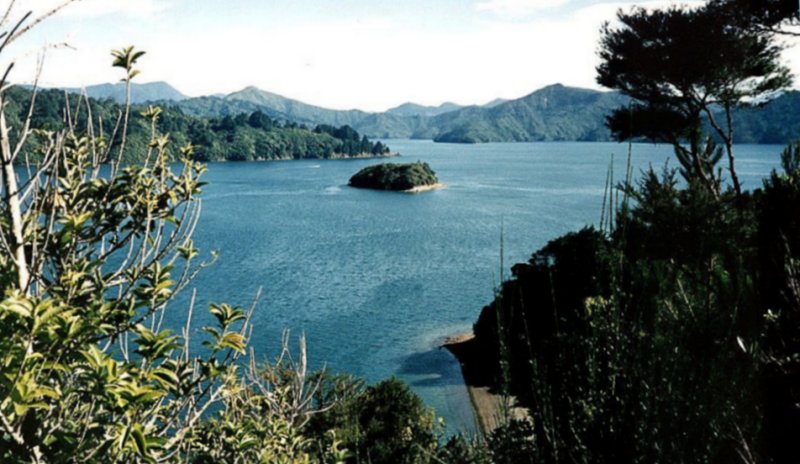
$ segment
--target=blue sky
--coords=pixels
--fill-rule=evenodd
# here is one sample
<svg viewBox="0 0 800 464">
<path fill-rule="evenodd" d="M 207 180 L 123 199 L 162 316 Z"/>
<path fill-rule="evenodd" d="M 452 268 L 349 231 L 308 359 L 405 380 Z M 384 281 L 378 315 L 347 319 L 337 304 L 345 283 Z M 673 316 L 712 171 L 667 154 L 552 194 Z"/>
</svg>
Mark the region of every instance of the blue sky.
<svg viewBox="0 0 800 464">
<path fill-rule="evenodd" d="M 464 104 L 483 103 L 496 98 L 515 98 L 552 83 L 595 88 L 594 77 L 598 31 L 603 21 L 612 19 L 615 11 L 635 4 L 661 6 L 675 2 L 660 0 L 642 2 L 591 0 L 162 0 L 78 0 L 15 45 L 4 58 L 14 57 L 19 63 L 12 78 L 21 82 L 30 81 L 43 46 L 47 48 L 42 83 L 52 86 L 79 86 L 119 80 L 119 73 L 110 68 L 109 50 L 132 44 L 148 52 L 142 60 L 140 82 L 164 80 L 190 96 L 230 92 L 251 85 L 314 104 L 334 108 L 357 108 L 380 111 L 407 101 L 430 104 L 452 101 Z M 15 10 L 42 12 L 64 0 L 17 0 Z M 800 61 L 796 48 L 785 55 L 792 66 Z M 10 0 L 0 0 L 1 8 Z"/>
</svg>

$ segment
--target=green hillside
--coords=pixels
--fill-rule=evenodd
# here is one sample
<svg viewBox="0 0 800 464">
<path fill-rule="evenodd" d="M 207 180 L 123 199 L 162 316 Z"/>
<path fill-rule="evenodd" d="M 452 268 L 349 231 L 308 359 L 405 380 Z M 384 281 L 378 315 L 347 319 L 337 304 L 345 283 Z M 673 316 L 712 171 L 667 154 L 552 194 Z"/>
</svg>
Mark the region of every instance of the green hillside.
<svg viewBox="0 0 800 464">
<path fill-rule="evenodd" d="M 174 146 L 193 145 L 195 159 L 203 161 L 228 161 L 294 159 L 312 158 L 317 159 L 383 156 L 389 155 L 389 148 L 380 142 L 372 142 L 347 125 L 339 127 L 323 124 L 312 127 L 277 120 L 258 110 L 250 111 L 243 106 L 238 114 L 207 118 L 190 115 L 178 107 L 166 106 L 159 115 L 159 129 L 170 137 Z M 32 123 L 33 127 L 55 130 L 64 127 L 65 94 L 59 90 L 43 90 L 38 93 Z M 151 122 L 143 114 L 149 107 L 133 105 L 126 144 L 131 148 L 125 153 L 145 156 L 151 140 Z M 94 123 L 102 120 L 102 132 L 110 138 L 110 146 L 114 149 L 120 142 L 120 137 L 113 136 L 115 124 L 123 107 L 110 99 L 90 99 Z M 32 91 L 18 86 L 9 91 L 9 121 L 12 127 L 19 127 L 26 114 Z M 86 127 L 86 110 L 82 108 L 74 110 L 78 131 Z M 35 158 L 37 154 L 35 145 L 28 154 Z M 71 97 L 71 108 L 75 108 L 76 99 Z M 126 158 L 125 162 L 134 162 L 138 159 Z M 212 97 L 208 102 L 217 102 Z"/>
<path fill-rule="evenodd" d="M 177 106 L 184 114 L 204 118 L 216 118 L 244 113 L 260 112 L 275 120 L 313 126 L 320 124 L 339 126 L 347 125 L 372 138 L 397 138 L 432 139 L 438 142 L 461 143 L 552 141 L 607 141 L 612 137 L 605 125 L 605 118 L 616 108 L 627 105 L 628 99 L 616 92 L 604 92 L 555 84 L 541 89 L 517 100 L 497 101 L 481 106 L 460 107 L 454 104 L 443 104 L 436 108 L 408 103 L 381 113 L 373 113 L 356 110 L 333 110 L 311 105 L 252 87 L 221 97 L 202 97 L 160 102 L 166 106 Z M 800 97 L 796 91 L 791 91 L 762 106 L 737 111 L 735 138 L 738 143 L 785 143 L 800 123 Z"/>
<path fill-rule="evenodd" d="M 539 90 L 525 97 L 500 104 L 491 108 L 479 107 L 472 107 L 439 116 L 432 121 L 432 125 L 438 129 L 439 133 L 434 140 L 441 142 L 471 143 L 490 142 L 567 141 L 601 141 L 610 139 L 610 134 L 604 126 L 605 115 L 611 110 L 627 102 L 626 98 L 616 93 L 592 91 L 587 89 L 571 88 L 556 84 Z"/>
</svg>

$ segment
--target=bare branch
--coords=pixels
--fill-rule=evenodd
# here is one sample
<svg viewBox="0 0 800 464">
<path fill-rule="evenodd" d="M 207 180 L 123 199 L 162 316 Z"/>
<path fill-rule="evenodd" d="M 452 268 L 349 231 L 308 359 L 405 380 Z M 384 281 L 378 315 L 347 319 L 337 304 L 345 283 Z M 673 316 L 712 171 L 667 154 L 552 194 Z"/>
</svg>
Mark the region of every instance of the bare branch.
<svg viewBox="0 0 800 464">
<path fill-rule="evenodd" d="M 5 25 L 10 17 L 12 11 L 16 2 L 16 0 L 11 0 L 5 12 L 0 20 L 0 28 L 5 26 Z"/>
<path fill-rule="evenodd" d="M 13 42 L 21 36 L 26 33 L 46 19 L 52 16 L 70 4 L 80 0 L 67 0 L 36 18 L 33 22 L 21 29 L 15 32 L 13 31 L 9 36 L 7 41 L 0 49 L 1 51 L 4 46 Z M 23 19 L 27 19 L 31 14 L 30 11 Z"/>
</svg>

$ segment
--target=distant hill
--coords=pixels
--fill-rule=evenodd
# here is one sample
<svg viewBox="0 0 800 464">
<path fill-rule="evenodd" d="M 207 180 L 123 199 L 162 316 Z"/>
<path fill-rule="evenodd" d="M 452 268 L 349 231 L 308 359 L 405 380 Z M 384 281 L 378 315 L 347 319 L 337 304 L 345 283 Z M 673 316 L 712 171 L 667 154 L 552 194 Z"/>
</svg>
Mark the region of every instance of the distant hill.
<svg viewBox="0 0 800 464">
<path fill-rule="evenodd" d="M 240 100 L 229 100 L 224 97 L 212 96 L 205 96 L 201 97 L 195 97 L 169 104 L 173 104 L 178 107 L 185 113 L 196 117 L 211 118 L 229 116 L 234 116 L 238 114 L 260 111 L 273 119 L 286 120 L 293 120 L 285 114 L 280 112 L 256 103 Z"/>
<path fill-rule="evenodd" d="M 553 85 L 516 100 L 495 100 L 483 106 L 462 107 L 451 102 L 434 107 L 407 103 L 382 113 L 371 113 L 358 110 L 332 110 L 304 103 L 253 87 L 249 87 L 221 98 L 205 97 L 186 99 L 177 104 L 188 114 L 204 117 L 216 117 L 260 110 L 271 118 L 312 126 L 319 124 L 348 125 L 370 137 L 432 139 L 442 142 L 472 143 L 498 141 L 567 140 L 608 140 L 609 134 L 603 125 L 605 114 L 626 100 L 617 94 Z"/>
<path fill-rule="evenodd" d="M 312 105 L 253 87 L 249 87 L 229 94 L 189 98 L 164 81 L 132 85 L 132 100 L 134 104 L 153 102 L 165 107 L 177 108 L 187 116 L 205 119 L 231 117 L 259 112 L 278 122 L 312 129 L 319 125 L 348 126 L 372 139 L 430 139 L 444 143 L 518 142 L 535 141 L 605 141 L 610 139 L 610 133 L 604 124 L 606 116 L 614 109 L 628 104 L 629 99 L 618 93 L 570 87 L 559 84 L 550 85 L 518 99 L 510 100 L 497 99 L 480 106 L 462 106 L 452 103 L 430 106 L 406 103 L 381 113 L 352 110 L 334 110 Z M 783 144 L 800 138 L 800 91 L 788 91 L 763 106 L 735 110 L 735 143 L 762 143 Z M 125 86 L 121 83 L 86 86 L 89 96 L 101 100 L 124 101 Z M 706 127 L 706 132 L 713 135 L 711 127 Z"/>
<path fill-rule="evenodd" d="M 177 102 L 189 98 L 166 82 L 154 82 L 140 84 L 134 83 L 131 87 L 131 99 L 133 104 L 157 101 Z M 118 103 L 124 103 L 126 98 L 126 89 L 125 84 L 121 83 L 108 84 L 103 84 L 88 86 L 85 89 L 89 97 L 100 99 L 111 99 Z M 68 88 L 67 91 L 71 93 L 79 93 L 83 90 L 79 88 Z"/>
<path fill-rule="evenodd" d="M 734 142 L 739 143 L 784 144 L 797 141 L 800 137 L 800 91 L 789 91 L 774 99 L 764 106 L 737 110 L 734 115 Z"/>
<path fill-rule="evenodd" d="M 274 120 L 262 112 L 240 113 L 213 118 L 203 118 L 192 116 L 174 106 L 165 106 L 159 116 L 158 130 L 168 135 L 172 143 L 171 154 L 178 154 L 178 148 L 191 143 L 195 159 L 203 161 L 220 161 L 298 159 L 326 159 L 380 157 L 395 155 L 381 141 L 373 142 L 348 126 L 319 125 L 312 128 L 299 127 L 296 123 Z M 152 140 L 151 120 L 142 115 L 145 105 L 133 105 L 126 138 L 125 162 L 137 162 L 147 157 Z M 37 94 L 36 109 L 32 114 L 32 126 L 54 130 L 64 128 L 63 117 L 67 99 L 64 91 L 59 89 L 43 89 Z M 90 97 L 94 128 L 99 132 L 112 135 L 123 107 L 110 98 L 96 99 Z M 28 104 L 32 97 L 30 89 L 20 86 L 7 90 L 6 97 L 8 125 L 18 131 L 28 114 Z M 33 139 L 25 155 L 19 159 L 38 159 L 41 153 L 38 137 Z M 83 130 L 87 125 L 88 111 L 73 112 L 78 130 Z M 118 133 L 108 141 L 111 152 L 115 153 L 122 140 Z"/>
<path fill-rule="evenodd" d="M 255 105 L 262 109 L 269 109 L 273 113 L 282 115 L 289 120 L 299 123 L 315 125 L 320 124 L 326 124 L 339 126 L 344 125 L 353 126 L 370 113 L 359 110 L 332 110 L 308 104 L 250 86 L 240 91 L 229 94 L 223 99 L 234 102 L 243 102 Z"/>
<path fill-rule="evenodd" d="M 568 87 L 556 84 L 538 90 L 527 96 L 488 107 L 471 107 L 434 117 L 430 124 L 437 128 L 439 133 L 434 139 L 439 142 L 473 143 L 494 142 L 552 141 L 594 141 L 609 140 L 610 134 L 604 125 L 605 117 L 612 109 L 627 104 L 628 99 L 618 93 Z"/>
<path fill-rule="evenodd" d="M 347 125 L 372 138 L 390 139 L 397 138 L 432 139 L 439 142 L 464 143 L 540 141 L 608 141 L 611 135 L 604 125 L 606 116 L 614 109 L 627 104 L 628 99 L 619 93 L 577 88 L 554 84 L 515 100 L 496 100 L 481 106 L 460 107 L 454 104 L 445 104 L 435 107 L 407 103 L 382 113 L 372 113 L 358 110 L 333 110 L 311 105 L 252 87 L 221 97 L 200 97 L 171 102 L 188 114 L 201 117 L 219 117 L 259 111 L 276 120 L 292 122 L 310 127 L 322 124 L 340 126 Z M 738 143 L 784 143 L 800 135 L 800 93 L 791 90 L 763 107 L 737 110 L 735 138 Z"/>
<path fill-rule="evenodd" d="M 400 116 L 387 113 L 370 113 L 353 125 L 356 130 L 373 138 L 389 139 L 393 138 L 416 139 L 433 139 L 436 133 L 430 126 L 430 122 L 431 118 L 426 116 Z"/>
<path fill-rule="evenodd" d="M 463 106 L 450 102 L 446 102 L 436 106 L 426 106 L 413 103 L 406 103 L 390 109 L 385 112 L 387 114 L 404 117 L 420 116 L 431 117 L 463 108 Z"/>
<path fill-rule="evenodd" d="M 339 126 L 348 125 L 370 137 L 393 138 L 411 138 L 426 127 L 427 119 L 416 116 L 400 116 L 389 113 L 371 113 L 359 110 L 334 110 L 312 105 L 253 87 L 248 87 L 240 91 L 229 94 L 223 97 L 204 97 L 192 98 L 179 102 L 178 106 L 186 113 L 199 117 L 217 117 L 255 111 L 260 111 L 274 119 L 289 121 L 309 126 L 324 124 Z"/>
</svg>

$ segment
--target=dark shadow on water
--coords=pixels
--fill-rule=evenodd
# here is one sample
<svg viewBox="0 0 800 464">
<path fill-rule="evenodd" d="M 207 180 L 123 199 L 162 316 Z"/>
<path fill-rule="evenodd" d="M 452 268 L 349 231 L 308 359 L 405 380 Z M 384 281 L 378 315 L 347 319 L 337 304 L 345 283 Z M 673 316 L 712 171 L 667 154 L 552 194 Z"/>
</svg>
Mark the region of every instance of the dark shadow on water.
<svg viewBox="0 0 800 464">
<path fill-rule="evenodd" d="M 453 355 L 443 347 L 437 347 L 428 351 L 411 354 L 402 360 L 398 373 L 402 376 L 425 376 L 425 378 L 408 382 L 413 386 L 418 387 L 440 387 L 458 385 L 463 385 L 464 382 L 459 363 Z"/>
</svg>

